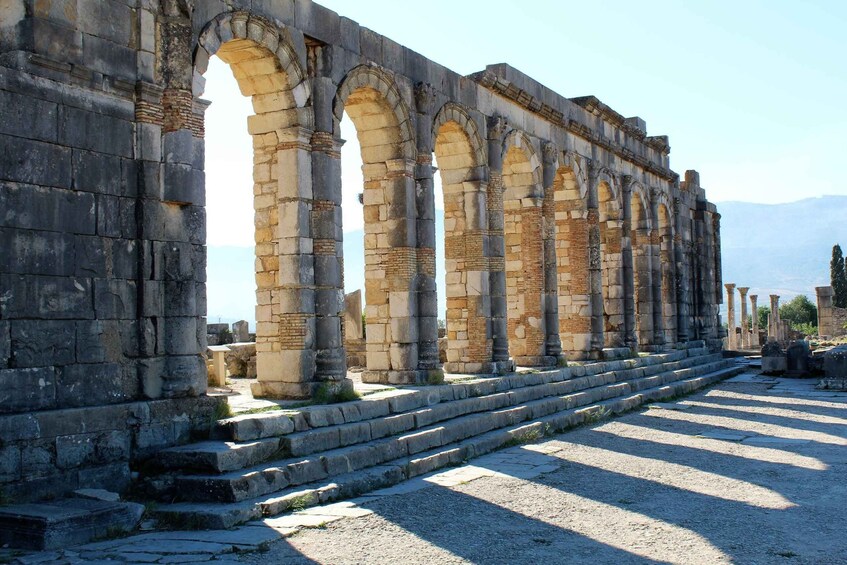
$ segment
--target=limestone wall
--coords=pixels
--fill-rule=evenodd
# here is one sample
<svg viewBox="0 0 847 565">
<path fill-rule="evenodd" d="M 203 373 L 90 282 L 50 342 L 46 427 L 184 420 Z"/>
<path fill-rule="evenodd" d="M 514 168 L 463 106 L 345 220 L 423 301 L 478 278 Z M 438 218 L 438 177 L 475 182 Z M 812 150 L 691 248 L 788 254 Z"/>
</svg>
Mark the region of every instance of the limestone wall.
<svg viewBox="0 0 847 565">
<path fill-rule="evenodd" d="M 55 0 L 8 0 L 0 14 L 0 291 L 0 483 L 5 492 L 57 493 L 87 482 L 82 471 L 93 465 L 121 465 L 149 451 L 142 438 L 149 427 L 158 447 L 186 440 L 184 423 L 209 410 L 203 352 L 206 348 L 203 75 L 212 55 L 226 61 L 255 111 L 247 126 L 253 138 L 256 255 L 258 395 L 294 398 L 347 388 L 344 336 L 339 122 L 346 111 L 354 123 L 363 150 L 367 335 L 365 380 L 402 384 L 423 382 L 440 370 L 436 293 L 448 295 L 446 365 L 451 372 L 488 373 L 509 371 L 515 364 L 544 365 L 568 358 L 598 357 L 606 346 L 656 348 L 689 339 L 718 339 L 718 305 L 721 301 L 719 215 L 692 170 L 682 179 L 669 168 L 669 138 L 647 135 L 644 120 L 620 115 L 593 96 L 567 99 L 503 63 L 465 77 L 310 1 Z M 436 288 L 432 153 L 437 153 L 445 195 L 447 289 Z M 108 439 L 38 427 L 25 439 L 41 451 L 30 451 L 15 432 L 27 417 L 76 423 L 109 418 Z M 109 448 L 113 431 L 120 449 Z"/>
</svg>

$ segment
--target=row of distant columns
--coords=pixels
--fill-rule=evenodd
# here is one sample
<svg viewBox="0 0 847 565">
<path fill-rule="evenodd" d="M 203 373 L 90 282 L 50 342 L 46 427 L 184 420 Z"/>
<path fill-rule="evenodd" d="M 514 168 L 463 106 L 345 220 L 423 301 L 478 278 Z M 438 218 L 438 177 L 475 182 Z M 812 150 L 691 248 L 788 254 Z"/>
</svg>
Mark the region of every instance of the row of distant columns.
<svg viewBox="0 0 847 565">
<path fill-rule="evenodd" d="M 727 293 L 727 324 L 728 328 L 727 339 L 727 349 L 731 350 L 756 348 L 760 347 L 757 303 L 758 295 L 749 295 L 751 310 L 748 318 L 748 302 L 747 302 L 749 287 L 738 287 L 739 294 L 741 299 L 741 340 L 739 344 L 735 330 L 735 293 L 736 285 L 728 282 L 725 286 Z M 776 316 L 778 321 L 778 295 L 771 295 L 771 312 L 777 312 Z M 776 335 L 772 328 L 770 319 L 768 336 Z M 751 324 L 753 329 L 747 329 Z M 748 320 L 753 322 L 748 325 Z"/>
</svg>

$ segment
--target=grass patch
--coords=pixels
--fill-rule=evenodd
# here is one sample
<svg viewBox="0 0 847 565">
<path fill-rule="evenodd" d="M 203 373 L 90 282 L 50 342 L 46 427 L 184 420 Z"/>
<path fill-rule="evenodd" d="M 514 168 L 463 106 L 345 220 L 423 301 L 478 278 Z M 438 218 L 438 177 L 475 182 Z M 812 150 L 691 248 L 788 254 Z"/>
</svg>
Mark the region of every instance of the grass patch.
<svg viewBox="0 0 847 565">
<path fill-rule="evenodd" d="M 360 396 L 355 390 L 350 387 L 344 387 L 339 389 L 338 387 L 328 383 L 322 383 L 315 391 L 313 399 L 313 404 L 333 404 L 360 400 Z"/>
<path fill-rule="evenodd" d="M 440 385 L 445 382 L 445 378 L 443 370 L 439 369 L 433 369 L 428 371 L 426 383 L 428 385 Z"/>
<path fill-rule="evenodd" d="M 599 422 L 609 418 L 612 414 L 612 412 L 609 408 L 604 406 L 599 406 L 596 410 L 592 410 L 590 413 L 586 415 L 585 422 L 591 424 Z"/>
<path fill-rule="evenodd" d="M 224 400 L 216 405 L 213 417 L 215 421 L 216 421 L 232 417 L 233 416 L 233 412 L 230 406 L 226 400 Z"/>
<path fill-rule="evenodd" d="M 303 510 L 309 507 L 314 505 L 316 497 L 314 493 L 306 493 L 292 499 L 288 509 L 293 512 L 298 512 Z"/>
</svg>

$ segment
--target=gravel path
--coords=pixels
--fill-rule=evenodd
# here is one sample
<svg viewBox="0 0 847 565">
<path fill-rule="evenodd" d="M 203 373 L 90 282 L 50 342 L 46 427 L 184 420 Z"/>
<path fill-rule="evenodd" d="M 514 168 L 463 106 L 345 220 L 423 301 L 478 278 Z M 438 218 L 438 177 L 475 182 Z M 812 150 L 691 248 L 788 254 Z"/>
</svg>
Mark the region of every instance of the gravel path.
<svg viewBox="0 0 847 565">
<path fill-rule="evenodd" d="M 357 499 L 359 517 L 322 521 L 320 508 L 311 510 L 315 524 L 271 545 L 267 552 L 240 555 L 241 561 L 252 563 L 583 563 L 847 563 L 847 540 L 843 525 L 847 516 L 847 396 L 815 392 L 810 381 L 768 380 L 748 373 L 678 402 L 644 410 L 535 443 L 495 453 L 430 478 L 410 481 L 377 496 Z"/>
</svg>

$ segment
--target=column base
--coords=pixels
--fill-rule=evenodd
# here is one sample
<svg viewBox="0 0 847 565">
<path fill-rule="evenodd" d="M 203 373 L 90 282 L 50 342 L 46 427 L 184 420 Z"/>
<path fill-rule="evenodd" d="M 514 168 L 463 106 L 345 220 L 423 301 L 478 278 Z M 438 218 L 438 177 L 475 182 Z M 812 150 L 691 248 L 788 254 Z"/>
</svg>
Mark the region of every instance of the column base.
<svg viewBox="0 0 847 565">
<path fill-rule="evenodd" d="M 352 380 L 345 378 L 344 379 L 328 381 L 291 383 L 276 381 L 258 381 L 251 384 L 251 393 L 256 398 L 262 398 L 284 400 L 311 400 L 317 397 L 321 400 L 331 402 L 337 398 L 342 398 L 352 395 L 354 388 Z"/>
<path fill-rule="evenodd" d="M 444 372 L 440 369 L 431 369 L 429 370 L 367 370 L 361 373 L 363 383 L 376 384 L 407 385 L 431 385 L 444 383 Z"/>
<path fill-rule="evenodd" d="M 455 374 L 496 374 L 498 370 L 496 363 L 492 362 L 472 363 L 474 362 L 447 362 L 443 364 L 444 372 Z"/>
<path fill-rule="evenodd" d="M 529 367 L 555 367 L 558 361 L 557 357 L 544 355 L 545 356 L 516 356 L 514 359 L 514 364 L 518 366 Z"/>
<path fill-rule="evenodd" d="M 496 369 L 496 374 L 503 375 L 515 372 L 516 366 L 515 361 L 511 359 L 500 361 L 495 361 Z"/>
</svg>

